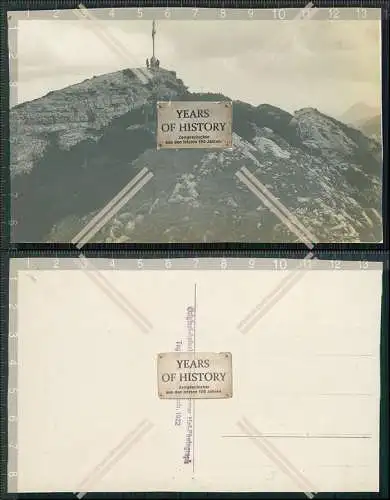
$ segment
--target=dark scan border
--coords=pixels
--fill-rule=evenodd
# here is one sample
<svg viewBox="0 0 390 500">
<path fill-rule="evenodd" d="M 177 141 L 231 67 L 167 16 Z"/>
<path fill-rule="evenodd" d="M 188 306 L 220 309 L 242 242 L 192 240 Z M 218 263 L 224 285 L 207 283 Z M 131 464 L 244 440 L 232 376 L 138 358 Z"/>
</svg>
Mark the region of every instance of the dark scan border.
<svg viewBox="0 0 390 500">
<path fill-rule="evenodd" d="M 1 121 L 0 172 L 0 296 L 1 300 L 0 317 L 1 332 L 0 341 L 0 493 L 2 498 L 51 499 L 76 499 L 74 493 L 27 493 L 21 494 L 7 493 L 8 418 L 7 413 L 8 378 L 8 349 L 9 259 L 27 257 L 77 257 L 81 252 L 73 244 L 10 244 L 10 226 L 9 121 L 9 89 L 7 10 L 47 10 L 76 8 L 80 1 L 66 0 L 9 1 L 3 0 L 0 4 L 1 39 L 0 92 Z M 389 19 L 390 8 L 389 0 L 357 1 L 313 0 L 314 7 L 368 7 L 382 9 L 382 121 L 383 131 L 383 244 L 317 244 L 313 250 L 315 256 L 322 259 L 379 261 L 384 263 L 383 276 L 380 361 L 381 365 L 380 445 L 380 491 L 376 493 L 359 492 L 349 493 L 317 493 L 314 498 L 341 498 L 350 499 L 387 498 L 389 493 L 389 360 L 388 356 L 389 306 L 389 222 L 388 218 L 389 176 Z M 217 244 L 88 244 L 81 250 L 85 257 L 137 258 L 217 257 L 304 258 L 309 249 L 303 244 Z M 83 4 L 88 8 L 151 7 L 272 8 L 305 7 L 309 1 L 254 0 L 250 1 L 174 0 L 83 0 Z M 169 498 L 234 499 L 272 498 L 301 499 L 305 498 L 303 493 L 190 493 L 166 492 L 130 493 L 89 493 L 87 499 L 140 499 L 144 498 L 163 499 Z"/>
</svg>

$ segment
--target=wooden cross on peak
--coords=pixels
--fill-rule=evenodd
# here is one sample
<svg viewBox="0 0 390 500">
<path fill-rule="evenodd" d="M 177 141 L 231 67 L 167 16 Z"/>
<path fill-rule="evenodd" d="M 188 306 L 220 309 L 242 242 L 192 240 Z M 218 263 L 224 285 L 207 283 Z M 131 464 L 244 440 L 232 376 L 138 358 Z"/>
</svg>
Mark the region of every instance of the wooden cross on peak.
<svg viewBox="0 0 390 500">
<path fill-rule="evenodd" d="M 156 28 L 156 24 L 155 20 L 153 20 L 152 25 L 152 56 L 149 63 L 149 61 L 147 58 L 147 67 L 154 70 L 159 68 L 160 62 L 155 56 L 155 42 Z"/>
</svg>

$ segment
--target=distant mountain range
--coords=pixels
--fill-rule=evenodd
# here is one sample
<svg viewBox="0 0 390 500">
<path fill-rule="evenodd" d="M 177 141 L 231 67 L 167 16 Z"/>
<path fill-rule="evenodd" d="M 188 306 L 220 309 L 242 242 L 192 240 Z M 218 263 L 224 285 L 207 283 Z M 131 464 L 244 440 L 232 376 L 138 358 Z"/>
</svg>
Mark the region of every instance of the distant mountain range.
<svg viewBox="0 0 390 500">
<path fill-rule="evenodd" d="M 377 115 L 365 121 L 357 124 L 357 128 L 363 132 L 366 136 L 380 139 L 382 134 L 382 122 L 381 115 Z"/>
<path fill-rule="evenodd" d="M 357 123 L 365 121 L 379 114 L 380 114 L 380 109 L 366 104 L 362 102 L 358 102 L 352 106 L 343 114 L 339 118 L 342 122 L 347 123 Z"/>
<path fill-rule="evenodd" d="M 381 110 L 363 103 L 357 103 L 347 110 L 340 118 L 341 121 L 358 129 L 363 132 L 366 136 L 381 139 Z"/>
<path fill-rule="evenodd" d="M 162 69 L 146 84 L 137 79 L 135 71 L 129 69 L 96 77 L 17 106 L 10 111 L 11 151 L 12 217 L 18 223 L 13 226 L 12 239 L 17 242 L 67 242 L 145 166 L 155 175 L 129 203 L 96 234 L 92 242 L 211 242 L 215 241 L 258 242 L 294 242 L 298 239 L 234 174 L 244 165 L 322 242 L 373 242 L 382 240 L 381 194 L 382 190 L 382 163 L 380 142 L 343 123 L 312 108 L 301 109 L 292 114 L 268 104 L 253 106 L 240 101 L 233 101 L 233 150 L 156 150 L 156 100 L 230 100 L 226 95 L 206 93 L 191 93 L 175 73 Z"/>
</svg>

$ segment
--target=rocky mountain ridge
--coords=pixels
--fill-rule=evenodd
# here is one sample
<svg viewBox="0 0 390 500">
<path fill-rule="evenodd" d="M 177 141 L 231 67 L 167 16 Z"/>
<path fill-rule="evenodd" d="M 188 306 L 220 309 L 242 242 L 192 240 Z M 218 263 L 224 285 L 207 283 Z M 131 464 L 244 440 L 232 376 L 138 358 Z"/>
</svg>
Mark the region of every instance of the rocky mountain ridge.
<svg viewBox="0 0 390 500">
<path fill-rule="evenodd" d="M 147 84 L 139 82 L 133 70 L 126 70 L 94 78 L 11 109 L 11 153 L 12 187 L 15 197 L 12 208 L 15 224 L 13 235 L 14 241 L 70 241 L 84 225 L 145 166 L 154 174 L 153 179 L 95 236 L 93 241 L 112 242 L 178 242 L 217 241 L 280 242 L 297 241 L 297 237 L 238 180 L 235 174 L 244 165 L 321 241 L 381 241 L 381 144 L 360 132 L 309 107 L 291 114 L 267 103 L 256 107 L 240 101 L 233 102 L 233 122 L 234 142 L 232 150 L 156 150 L 156 100 L 231 100 L 222 94 L 191 93 L 175 73 L 161 69 Z"/>
<path fill-rule="evenodd" d="M 12 138 L 11 159 L 12 174 L 29 171 L 33 167 L 36 160 L 43 156 L 44 152 L 50 141 L 47 136 L 55 134 L 60 149 L 68 150 L 80 142 L 88 139 L 97 140 L 101 137 L 103 129 L 114 119 L 147 102 L 150 97 L 153 86 L 152 75 L 145 69 L 141 70 L 151 79 L 148 85 L 143 84 L 132 70 L 129 69 L 94 77 L 61 90 L 50 92 L 41 98 L 15 106 L 11 109 L 10 132 Z M 182 81 L 177 79 L 175 73 L 161 70 L 159 81 L 159 88 L 162 97 L 185 92 L 186 89 Z"/>
</svg>

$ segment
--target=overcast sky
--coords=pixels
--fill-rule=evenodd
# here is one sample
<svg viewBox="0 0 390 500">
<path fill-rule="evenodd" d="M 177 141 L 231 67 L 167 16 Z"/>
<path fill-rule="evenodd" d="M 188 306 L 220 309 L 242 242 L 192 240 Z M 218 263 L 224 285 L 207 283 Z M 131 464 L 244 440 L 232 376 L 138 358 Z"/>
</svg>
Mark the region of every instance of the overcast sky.
<svg viewBox="0 0 390 500">
<path fill-rule="evenodd" d="M 156 53 L 164 68 L 175 70 L 192 91 L 206 91 L 221 92 L 230 97 L 254 104 L 269 103 L 290 111 L 309 106 L 338 117 L 355 103 L 361 102 L 374 107 L 380 106 L 380 21 L 374 21 L 217 21 L 179 21 L 163 20 L 157 22 Z M 52 90 L 63 88 L 91 77 L 129 67 L 144 66 L 146 57 L 151 55 L 151 21 L 125 21 L 111 20 L 102 22 L 103 29 L 125 49 L 127 56 L 120 56 L 108 46 L 104 38 L 91 29 L 92 22 L 77 19 L 73 20 L 19 20 L 17 35 L 18 102 L 28 101 L 42 96 Z"/>
</svg>

